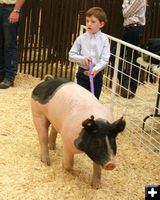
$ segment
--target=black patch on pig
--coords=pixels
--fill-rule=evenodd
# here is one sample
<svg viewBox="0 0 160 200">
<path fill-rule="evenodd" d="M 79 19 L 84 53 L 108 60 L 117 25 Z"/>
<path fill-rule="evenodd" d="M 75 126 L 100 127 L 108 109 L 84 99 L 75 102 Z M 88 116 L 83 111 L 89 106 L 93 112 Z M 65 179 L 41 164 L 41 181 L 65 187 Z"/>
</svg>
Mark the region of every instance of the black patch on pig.
<svg viewBox="0 0 160 200">
<path fill-rule="evenodd" d="M 45 104 L 49 102 L 49 101 L 53 96 L 59 88 L 60 87 L 64 84 L 71 82 L 71 81 L 68 80 L 63 78 L 55 78 L 57 79 L 50 78 L 48 79 L 47 77 L 47 79 L 36 86 L 32 93 L 32 98 L 42 104 Z"/>
<path fill-rule="evenodd" d="M 107 137 L 111 148 L 114 156 L 115 155 L 116 155 L 117 148 L 116 141 L 116 137 L 118 133 L 124 130 L 125 126 L 125 122 L 122 118 L 118 120 L 111 124 L 108 121 L 101 119 L 94 120 L 94 117 L 91 116 L 91 119 L 86 119 L 82 124 L 83 127 L 78 138 L 74 141 L 75 146 L 80 150 L 85 152 L 93 161 L 102 166 L 108 162 L 110 161 L 108 147 L 106 141 L 106 137 Z"/>
</svg>

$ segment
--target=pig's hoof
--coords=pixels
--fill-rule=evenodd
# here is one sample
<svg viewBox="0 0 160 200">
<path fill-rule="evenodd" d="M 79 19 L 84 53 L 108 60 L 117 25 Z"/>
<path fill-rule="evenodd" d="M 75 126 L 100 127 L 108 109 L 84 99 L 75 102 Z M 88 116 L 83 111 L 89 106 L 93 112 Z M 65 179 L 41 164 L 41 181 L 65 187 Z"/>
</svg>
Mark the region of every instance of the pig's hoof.
<svg viewBox="0 0 160 200">
<path fill-rule="evenodd" d="M 45 164 L 49 166 L 50 166 L 50 161 L 49 157 L 47 158 L 43 158 L 41 155 L 41 161 Z"/>
<path fill-rule="evenodd" d="M 73 168 L 68 166 L 67 167 L 63 165 L 63 166 L 66 171 L 69 171 Z"/>
<path fill-rule="evenodd" d="M 101 184 L 96 182 L 97 183 L 91 182 L 91 184 L 92 188 L 97 190 L 98 189 L 101 187 Z"/>
<path fill-rule="evenodd" d="M 67 171 L 70 171 L 72 169 L 73 165 L 67 165 L 63 163 L 62 164 L 63 168 Z"/>
<path fill-rule="evenodd" d="M 51 150 L 55 150 L 56 149 L 56 145 L 52 144 L 49 144 L 49 149 Z"/>
</svg>

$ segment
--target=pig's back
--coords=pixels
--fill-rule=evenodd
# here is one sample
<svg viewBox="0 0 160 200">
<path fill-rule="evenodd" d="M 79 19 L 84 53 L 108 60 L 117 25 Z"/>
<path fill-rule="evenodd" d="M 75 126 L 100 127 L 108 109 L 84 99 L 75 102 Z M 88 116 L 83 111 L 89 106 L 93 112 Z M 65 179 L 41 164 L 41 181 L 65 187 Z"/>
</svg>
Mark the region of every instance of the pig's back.
<svg viewBox="0 0 160 200">
<path fill-rule="evenodd" d="M 62 85 L 70 82 L 71 84 L 71 81 L 66 80 L 68 79 L 61 78 L 57 78 L 55 79 L 51 78 L 49 79 L 48 79 L 42 82 L 36 86 L 32 93 L 32 98 L 42 104 L 44 104 L 48 103 L 51 98 L 53 97 L 56 92 Z"/>
<path fill-rule="evenodd" d="M 67 115 L 71 117 L 76 118 L 80 120 L 82 119 L 82 120 L 87 118 L 93 115 L 97 118 L 100 117 L 102 118 L 107 116 L 107 109 L 109 113 L 109 111 L 104 105 L 103 106 L 92 93 L 79 85 L 75 83 L 67 83 L 69 84 L 65 84 L 60 88 L 58 89 L 54 96 L 50 101 L 49 104 L 53 106 L 54 106 L 54 111 L 60 112 L 66 117 Z"/>
</svg>

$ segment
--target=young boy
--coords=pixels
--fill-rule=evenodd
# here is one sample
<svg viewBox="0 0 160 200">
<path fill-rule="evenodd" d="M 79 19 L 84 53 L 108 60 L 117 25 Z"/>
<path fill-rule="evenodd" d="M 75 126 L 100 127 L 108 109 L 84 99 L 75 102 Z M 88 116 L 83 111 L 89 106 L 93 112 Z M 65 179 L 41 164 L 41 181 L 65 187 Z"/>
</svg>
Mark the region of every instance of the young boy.
<svg viewBox="0 0 160 200">
<path fill-rule="evenodd" d="M 90 91 L 90 82 L 89 77 L 86 72 L 88 71 L 89 65 L 88 66 L 89 61 L 92 61 L 92 64 L 93 68 L 92 73 L 94 80 L 94 88 L 95 96 L 99 99 L 102 87 L 103 82 L 102 77 L 103 79 L 103 70 L 108 63 L 109 62 L 110 52 L 110 46 L 109 41 L 105 34 L 101 32 L 100 28 L 101 29 L 107 21 L 107 17 L 105 13 L 102 8 L 98 7 L 94 7 L 89 9 L 86 13 L 86 22 L 87 32 L 86 32 L 78 37 L 75 41 L 69 53 L 69 60 L 78 64 L 78 71 L 76 75 L 77 81 L 78 84 Z"/>
</svg>

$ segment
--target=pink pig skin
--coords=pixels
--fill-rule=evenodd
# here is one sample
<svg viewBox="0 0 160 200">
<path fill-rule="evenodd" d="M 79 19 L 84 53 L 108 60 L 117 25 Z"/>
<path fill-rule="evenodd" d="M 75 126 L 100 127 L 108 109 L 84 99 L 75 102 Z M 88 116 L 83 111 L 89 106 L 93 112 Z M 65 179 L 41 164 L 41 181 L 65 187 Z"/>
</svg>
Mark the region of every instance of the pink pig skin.
<svg viewBox="0 0 160 200">
<path fill-rule="evenodd" d="M 79 153 L 84 153 L 77 149 L 74 144 L 74 140 L 78 137 L 80 132 L 82 128 L 82 122 L 88 118 L 92 115 L 96 118 L 94 119 L 100 118 L 105 119 L 112 123 L 113 121 L 112 113 L 103 105 L 98 101 L 94 95 L 82 87 L 77 84 L 71 82 L 66 84 L 56 91 L 55 95 L 50 99 L 48 103 L 44 104 L 40 104 L 37 100 L 36 102 L 32 97 L 31 100 L 31 105 L 33 117 L 33 120 L 39 136 L 40 145 L 41 149 L 41 160 L 48 165 L 50 165 L 50 161 L 48 151 L 48 143 L 51 150 L 55 148 L 55 143 L 57 132 L 61 134 L 62 139 L 63 143 L 63 164 L 64 168 L 68 170 L 72 168 L 73 164 L 73 155 Z M 93 162 L 93 169 L 94 167 L 92 182 L 92 186 L 95 188 L 99 188 L 101 171 L 100 166 Z M 48 141 L 48 128 L 51 123 L 52 127 Z"/>
</svg>

